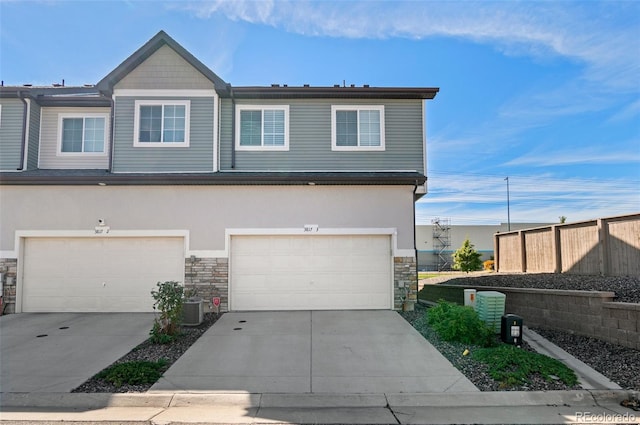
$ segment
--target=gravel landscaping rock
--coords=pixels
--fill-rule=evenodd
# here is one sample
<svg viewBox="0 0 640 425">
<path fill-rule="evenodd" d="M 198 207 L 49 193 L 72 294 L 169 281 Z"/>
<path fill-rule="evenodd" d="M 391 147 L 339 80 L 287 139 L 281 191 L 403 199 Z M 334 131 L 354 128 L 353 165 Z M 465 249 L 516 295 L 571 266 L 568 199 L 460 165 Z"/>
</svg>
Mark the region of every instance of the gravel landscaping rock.
<svg viewBox="0 0 640 425">
<path fill-rule="evenodd" d="M 181 329 L 181 335 L 174 341 L 168 344 L 154 344 L 147 340 L 135 348 L 130 352 L 115 362 L 114 364 L 122 363 L 132 361 L 150 361 L 155 362 L 161 359 L 167 360 L 167 366 L 160 372 L 164 373 L 191 345 L 223 315 L 221 314 L 206 313 L 202 325 L 191 327 L 183 326 Z M 124 384 L 118 388 L 115 385 L 98 378 L 93 377 L 72 391 L 79 393 L 114 393 L 145 392 L 150 389 L 153 384 L 133 385 Z"/>
<path fill-rule="evenodd" d="M 546 273 L 534 274 L 509 274 L 493 273 L 489 274 L 472 275 L 461 277 L 453 277 L 444 281 L 440 279 L 438 283 L 450 285 L 467 285 L 525 288 L 571 290 L 592 291 L 610 291 L 616 294 L 615 302 L 640 303 L 640 277 L 626 276 L 595 276 Z M 424 281 L 429 284 L 429 279 Z"/>
<path fill-rule="evenodd" d="M 588 365 L 625 389 L 640 390 L 640 351 L 591 338 L 555 330 L 533 328 L 534 331 Z"/>
<path fill-rule="evenodd" d="M 580 385 L 569 386 L 560 381 L 547 381 L 541 376 L 533 376 L 527 384 L 504 388 L 488 374 L 488 366 L 484 363 L 475 360 L 469 355 L 462 355 L 466 348 L 471 350 L 475 348 L 461 343 L 444 341 L 428 326 L 425 314 L 426 308 L 418 304 L 413 312 L 401 312 L 400 314 L 417 330 L 446 358 L 472 382 L 480 391 L 533 391 L 566 390 L 580 389 Z M 536 352 L 525 341 L 521 349 Z"/>
</svg>

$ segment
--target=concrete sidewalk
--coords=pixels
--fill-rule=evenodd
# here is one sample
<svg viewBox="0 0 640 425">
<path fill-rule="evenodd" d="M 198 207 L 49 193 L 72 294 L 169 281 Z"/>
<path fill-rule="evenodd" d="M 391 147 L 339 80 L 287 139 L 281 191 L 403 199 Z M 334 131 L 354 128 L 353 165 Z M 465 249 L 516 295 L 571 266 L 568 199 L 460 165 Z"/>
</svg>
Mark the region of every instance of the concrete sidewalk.
<svg viewBox="0 0 640 425">
<path fill-rule="evenodd" d="M 34 394 L 2 394 L 0 419 L 4 424 L 23 423 L 48 423 L 59 421 L 82 423 L 129 423 L 152 424 L 189 423 L 212 424 L 226 423 L 237 424 L 287 423 L 344 424 L 438 424 L 461 423 L 491 424 L 500 423 L 523 424 L 606 423 L 640 423 L 640 413 L 620 406 L 620 402 L 628 397 L 627 391 L 579 391 L 533 392 L 505 392 L 426 394 L 292 394 L 205 393 L 95 394 L 44 393 Z"/>
</svg>

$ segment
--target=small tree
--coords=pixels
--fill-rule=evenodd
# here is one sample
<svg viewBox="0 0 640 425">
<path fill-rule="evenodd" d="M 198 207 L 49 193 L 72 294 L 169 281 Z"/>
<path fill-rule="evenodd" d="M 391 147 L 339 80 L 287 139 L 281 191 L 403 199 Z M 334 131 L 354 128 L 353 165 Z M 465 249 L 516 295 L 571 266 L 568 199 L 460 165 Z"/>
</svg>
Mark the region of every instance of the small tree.
<svg viewBox="0 0 640 425">
<path fill-rule="evenodd" d="M 468 238 L 467 238 L 459 249 L 454 252 L 453 256 L 453 269 L 466 272 L 478 270 L 482 267 L 481 254 L 476 251 L 473 244 L 471 244 Z"/>
<path fill-rule="evenodd" d="M 155 301 L 153 306 L 154 310 L 160 310 L 160 317 L 155 320 L 153 328 L 150 333 L 154 342 L 159 342 L 163 343 L 170 342 L 176 336 L 179 331 L 179 326 L 182 316 L 183 288 L 179 282 L 173 281 L 157 282 L 157 290 L 152 290 L 151 294 Z"/>
</svg>

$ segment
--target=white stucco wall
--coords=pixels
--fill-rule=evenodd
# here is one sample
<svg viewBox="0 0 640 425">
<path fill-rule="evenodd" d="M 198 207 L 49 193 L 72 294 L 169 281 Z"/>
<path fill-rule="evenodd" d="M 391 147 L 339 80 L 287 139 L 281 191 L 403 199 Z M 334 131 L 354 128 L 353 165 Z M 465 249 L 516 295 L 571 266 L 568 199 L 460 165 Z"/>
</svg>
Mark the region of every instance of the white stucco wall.
<svg viewBox="0 0 640 425">
<path fill-rule="evenodd" d="M 104 186 L 1 186 L 0 191 L 0 250 L 4 256 L 15 250 L 16 231 L 92 231 L 100 218 L 114 231 L 128 230 L 147 231 L 187 230 L 189 238 L 187 250 L 225 250 L 225 229 L 268 228 L 301 228 L 306 224 L 317 224 L 321 229 L 336 228 L 397 228 L 397 249 L 413 249 L 413 186 Z"/>
</svg>

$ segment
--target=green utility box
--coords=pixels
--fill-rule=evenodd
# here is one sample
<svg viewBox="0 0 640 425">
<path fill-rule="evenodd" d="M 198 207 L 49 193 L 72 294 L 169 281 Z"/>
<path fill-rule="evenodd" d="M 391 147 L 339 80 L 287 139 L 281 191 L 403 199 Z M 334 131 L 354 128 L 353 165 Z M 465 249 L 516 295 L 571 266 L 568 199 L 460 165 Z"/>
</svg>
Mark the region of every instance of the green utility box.
<svg viewBox="0 0 640 425">
<path fill-rule="evenodd" d="M 501 325 L 501 318 L 505 313 L 505 309 L 506 295 L 496 291 L 480 291 L 476 293 L 476 300 L 475 309 L 478 314 L 479 318 L 489 325 L 493 329 L 495 333 L 500 333 Z"/>
</svg>

